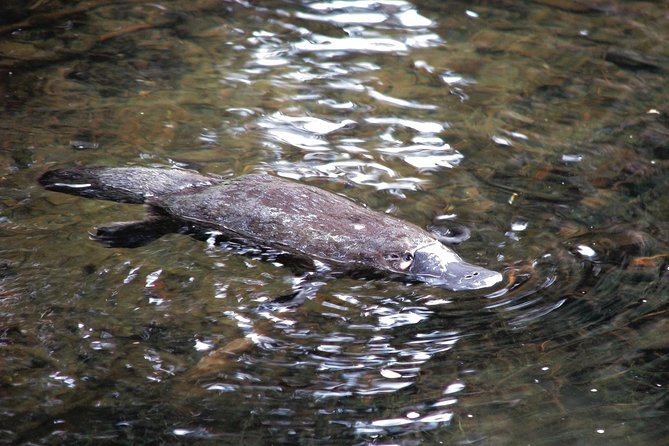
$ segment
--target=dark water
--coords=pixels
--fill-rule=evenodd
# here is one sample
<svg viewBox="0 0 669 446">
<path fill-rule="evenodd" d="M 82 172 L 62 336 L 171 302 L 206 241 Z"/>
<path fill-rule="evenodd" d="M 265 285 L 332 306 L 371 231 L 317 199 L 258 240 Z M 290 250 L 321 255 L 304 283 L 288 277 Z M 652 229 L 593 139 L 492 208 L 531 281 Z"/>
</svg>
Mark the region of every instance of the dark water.
<svg viewBox="0 0 669 446">
<path fill-rule="evenodd" d="M 35 0 L 0 5 L 0 337 L 0 444 L 389 444 L 574 445 L 662 444 L 669 435 L 669 199 L 669 25 L 669 8 L 665 2 L 545 0 L 533 2 L 341 1 L 60 2 Z M 134 250 L 105 248 L 87 239 L 95 224 L 142 217 L 142 207 L 81 199 L 42 191 L 34 180 L 46 169 L 76 165 L 176 165 L 223 176 L 264 170 L 341 193 L 377 209 L 441 231 L 466 226 L 473 236 L 455 249 L 470 261 L 505 273 L 507 285 L 483 293 L 451 291 L 382 280 L 331 279 L 311 300 L 296 309 L 262 305 L 289 291 L 296 280 L 286 268 L 175 235 Z"/>
</svg>

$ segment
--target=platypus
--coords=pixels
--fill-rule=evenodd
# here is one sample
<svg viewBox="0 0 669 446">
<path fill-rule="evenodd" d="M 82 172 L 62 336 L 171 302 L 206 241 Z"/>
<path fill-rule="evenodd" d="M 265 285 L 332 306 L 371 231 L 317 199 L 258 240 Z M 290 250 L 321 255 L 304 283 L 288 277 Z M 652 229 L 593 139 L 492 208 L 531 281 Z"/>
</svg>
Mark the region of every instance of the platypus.
<svg viewBox="0 0 669 446">
<path fill-rule="evenodd" d="M 502 280 L 502 274 L 466 262 L 429 232 L 417 226 L 386 214 L 371 210 L 343 196 L 312 186 L 268 174 L 253 174 L 227 179 L 204 175 L 190 171 L 172 168 L 116 167 L 79 167 L 47 171 L 38 180 L 46 189 L 85 197 L 131 203 L 145 203 L 149 212 L 144 221 L 118 223 L 98 228 L 93 238 L 109 246 L 122 247 L 140 246 L 169 232 L 214 234 L 241 245 L 278 251 L 324 265 L 338 271 L 371 271 L 394 277 L 402 277 L 409 281 L 420 281 L 454 290 L 470 290 L 491 287 Z"/>
</svg>

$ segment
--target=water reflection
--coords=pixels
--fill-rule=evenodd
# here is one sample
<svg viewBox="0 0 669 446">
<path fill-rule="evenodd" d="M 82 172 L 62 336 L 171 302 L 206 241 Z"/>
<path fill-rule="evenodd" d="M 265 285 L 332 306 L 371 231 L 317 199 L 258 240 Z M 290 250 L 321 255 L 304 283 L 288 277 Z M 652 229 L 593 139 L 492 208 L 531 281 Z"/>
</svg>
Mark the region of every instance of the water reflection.
<svg viewBox="0 0 669 446">
<path fill-rule="evenodd" d="M 432 47 L 443 43 L 440 38 L 427 29 L 435 24 L 417 12 L 413 4 L 400 2 L 327 2 L 307 4 L 308 8 L 319 13 L 294 12 L 294 17 L 299 18 L 306 26 L 295 28 L 282 23 L 281 27 L 290 29 L 286 37 L 272 31 L 255 32 L 249 43 L 258 47 L 253 59 L 236 74 L 225 68 L 225 82 L 237 87 L 235 79 L 244 79 L 245 84 L 261 77 L 272 76 L 272 83 L 292 106 L 269 115 L 257 121 L 259 127 L 278 160 L 272 167 L 285 176 L 296 178 L 321 175 L 340 176 L 361 185 L 374 184 L 381 190 L 416 189 L 417 180 L 405 177 L 379 161 L 382 154 L 402 152 L 401 159 L 420 170 L 451 167 L 460 160 L 459 154 L 435 135 L 444 131 L 448 124 L 421 119 L 400 118 L 392 115 L 404 110 L 429 111 L 437 110 L 439 106 L 390 94 L 374 74 L 382 68 L 368 59 L 356 58 L 357 53 L 390 53 L 397 56 L 408 56 L 412 49 Z M 344 38 L 311 32 L 306 24 L 323 21 L 344 32 Z M 406 142 L 394 135 L 397 127 L 413 129 L 416 133 L 413 146 L 395 147 Z M 371 138 L 351 138 L 352 131 L 364 122 L 377 126 L 375 130 L 365 131 Z M 386 171 L 387 175 L 398 178 L 389 183 L 380 175 L 361 177 L 349 171 Z M 354 101 L 336 101 L 337 96 L 360 92 L 363 97 Z M 327 113 L 321 106 L 347 114 L 326 120 Z M 368 112 L 376 107 L 381 111 L 388 106 L 392 112 L 383 117 Z M 298 160 L 286 147 L 292 147 L 309 153 L 302 155 L 303 160 Z M 286 38 L 298 39 L 286 47 Z M 321 161 L 330 161 L 331 165 L 323 165 Z"/>
<path fill-rule="evenodd" d="M 406 27 L 428 27 L 434 24 L 431 20 L 419 14 L 411 3 L 403 1 L 336 1 L 332 2 L 319 2 L 308 4 L 309 8 L 320 12 L 320 14 L 307 14 L 298 12 L 296 16 L 303 19 L 325 21 L 340 25 L 365 24 L 369 25 L 384 24 L 391 26 L 397 24 Z M 340 11 L 355 11 L 359 12 L 337 12 Z"/>
<path fill-rule="evenodd" d="M 0 181 L 0 344 L 3 356 L 1 438 L 8 443 L 187 442 L 358 444 L 577 444 L 658 443 L 666 439 L 667 301 L 669 294 L 667 244 L 667 89 L 666 8 L 664 4 L 539 1 L 521 5 L 390 0 L 320 2 L 168 2 L 164 4 L 21 2 L 0 7 L 0 89 L 6 101 L 1 120 Z M 87 240 L 93 224 L 140 217 L 144 210 L 47 194 L 35 187 L 34 179 L 51 164 L 178 165 L 225 176 L 263 170 L 323 187 L 424 226 L 433 223 L 463 228 L 457 249 L 466 259 L 505 272 L 505 286 L 485 293 L 453 293 L 423 285 L 333 277 L 300 307 L 272 303 L 302 279 L 286 266 L 249 250 L 244 257 L 210 241 L 205 245 L 174 235 L 137 250 L 107 250 Z"/>
</svg>

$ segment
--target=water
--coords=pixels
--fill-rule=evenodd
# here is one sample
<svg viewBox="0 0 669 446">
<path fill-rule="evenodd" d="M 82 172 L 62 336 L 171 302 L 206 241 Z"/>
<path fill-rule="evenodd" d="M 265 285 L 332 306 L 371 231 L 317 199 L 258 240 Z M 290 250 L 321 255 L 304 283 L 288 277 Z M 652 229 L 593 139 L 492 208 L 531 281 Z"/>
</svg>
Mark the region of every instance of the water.
<svg viewBox="0 0 669 446">
<path fill-rule="evenodd" d="M 667 148 L 669 144 L 667 7 L 664 3 L 540 1 L 529 3 L 367 1 L 318 2 L 109 2 L 12 4 L 0 6 L 0 90 L 4 99 L 0 124 L 0 344 L 1 348 L 0 441 L 5 444 L 533 444 L 660 444 L 667 436 L 669 253 Z M 452 292 L 419 284 L 346 278 L 327 281 L 314 298 L 295 308 L 267 304 L 298 281 L 287 268 L 174 234 L 138 249 L 107 249 L 87 239 L 95 224 L 142 218 L 142 207 L 89 200 L 45 192 L 34 181 L 43 170 L 74 165 L 176 165 L 223 176 L 265 171 L 328 189 L 462 241 L 455 249 L 470 262 L 505 272 L 505 286 L 483 292 Z"/>
</svg>

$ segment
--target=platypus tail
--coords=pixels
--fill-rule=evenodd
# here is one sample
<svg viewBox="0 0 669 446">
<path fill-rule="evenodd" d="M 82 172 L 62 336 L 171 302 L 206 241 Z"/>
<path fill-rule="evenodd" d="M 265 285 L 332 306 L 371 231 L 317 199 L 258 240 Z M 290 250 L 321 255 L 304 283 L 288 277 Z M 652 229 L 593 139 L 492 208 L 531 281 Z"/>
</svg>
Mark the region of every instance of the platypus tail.
<svg viewBox="0 0 669 446">
<path fill-rule="evenodd" d="M 144 203 L 147 198 L 188 189 L 209 186 L 224 181 L 218 178 L 205 176 L 197 173 L 185 170 L 161 168 L 127 167 L 110 168 L 100 167 L 79 167 L 48 171 L 39 178 L 39 183 L 48 190 L 66 193 L 84 197 L 130 203 Z"/>
</svg>

